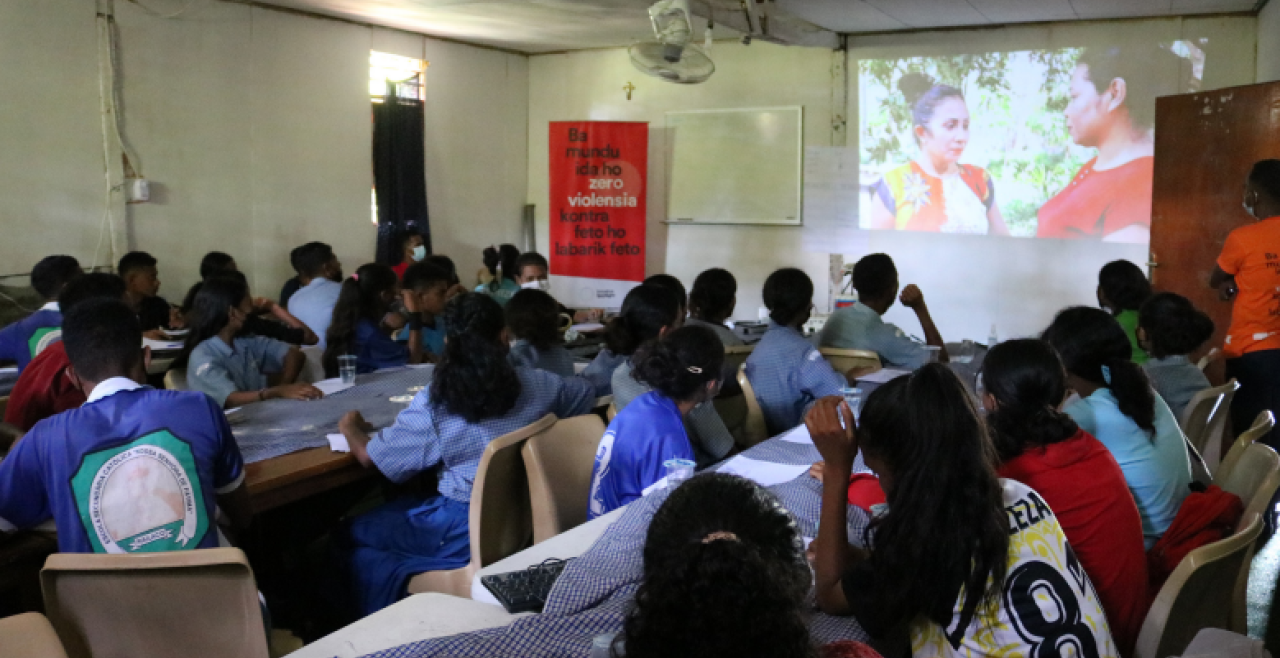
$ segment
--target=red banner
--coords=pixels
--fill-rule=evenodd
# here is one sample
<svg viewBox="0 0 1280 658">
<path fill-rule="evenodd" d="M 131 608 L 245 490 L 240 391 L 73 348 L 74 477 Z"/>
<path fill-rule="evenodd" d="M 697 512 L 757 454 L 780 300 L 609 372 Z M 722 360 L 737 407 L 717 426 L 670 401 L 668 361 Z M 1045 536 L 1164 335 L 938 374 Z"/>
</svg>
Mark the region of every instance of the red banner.
<svg viewBox="0 0 1280 658">
<path fill-rule="evenodd" d="M 642 282 L 645 272 L 645 242 L 648 124 L 635 122 L 583 122 L 550 122 L 550 268 L 553 275 L 627 282 Z M 620 304 L 620 296 L 605 291 L 612 287 L 601 281 L 593 296 L 601 303 L 613 297 Z"/>
</svg>

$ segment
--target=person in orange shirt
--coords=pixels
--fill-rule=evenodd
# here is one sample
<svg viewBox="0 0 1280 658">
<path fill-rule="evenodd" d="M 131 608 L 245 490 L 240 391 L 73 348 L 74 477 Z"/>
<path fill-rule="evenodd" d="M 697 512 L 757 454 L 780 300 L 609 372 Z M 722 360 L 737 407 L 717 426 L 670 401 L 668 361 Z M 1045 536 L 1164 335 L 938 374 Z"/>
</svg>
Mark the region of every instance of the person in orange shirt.
<svg viewBox="0 0 1280 658">
<path fill-rule="evenodd" d="M 1264 410 L 1280 413 L 1280 160 L 1268 159 L 1254 164 L 1246 181 L 1243 202 L 1244 210 L 1259 222 L 1234 229 L 1227 238 L 1209 284 L 1218 290 L 1224 300 L 1233 301 L 1232 320 L 1224 346 L 1227 376 L 1235 378 L 1241 386 L 1234 399 L 1231 409 L 1232 422 L 1237 431 L 1249 427 L 1257 414 Z M 1273 444 L 1278 437 L 1273 431 L 1266 441 Z"/>
</svg>

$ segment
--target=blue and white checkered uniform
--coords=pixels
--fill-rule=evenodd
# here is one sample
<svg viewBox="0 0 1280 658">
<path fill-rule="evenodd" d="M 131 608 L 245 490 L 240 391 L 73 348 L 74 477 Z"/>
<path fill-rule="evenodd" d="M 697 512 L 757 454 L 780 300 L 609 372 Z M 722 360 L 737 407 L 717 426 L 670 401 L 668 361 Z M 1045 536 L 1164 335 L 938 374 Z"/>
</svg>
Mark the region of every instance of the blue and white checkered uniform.
<svg viewBox="0 0 1280 658">
<path fill-rule="evenodd" d="M 627 361 L 628 356 L 615 354 L 605 347 L 599 352 L 595 358 L 580 375 L 595 386 L 597 396 L 604 396 L 612 394 L 612 377 L 618 366 Z"/>
<path fill-rule="evenodd" d="M 796 329 L 770 323 L 770 327 L 746 362 L 746 373 L 763 412 L 770 435 L 775 435 L 799 425 L 808 407 L 818 398 L 841 394 L 841 389 L 848 385 L 845 376 L 835 371 L 814 346 Z"/>
<path fill-rule="evenodd" d="M 924 344 L 912 338 L 896 325 L 885 322 L 877 312 L 859 302 L 851 306 L 836 310 L 827 321 L 820 335 L 820 346 L 825 347 L 868 350 L 877 353 L 884 365 L 915 370 L 928 363 L 929 353 Z"/>
<path fill-rule="evenodd" d="M 511 345 L 508 357 L 513 366 L 543 370 L 564 377 L 573 377 L 575 373 L 574 360 L 572 356 L 563 345 L 553 345 L 546 349 L 539 349 L 524 339 L 520 339 Z"/>
</svg>

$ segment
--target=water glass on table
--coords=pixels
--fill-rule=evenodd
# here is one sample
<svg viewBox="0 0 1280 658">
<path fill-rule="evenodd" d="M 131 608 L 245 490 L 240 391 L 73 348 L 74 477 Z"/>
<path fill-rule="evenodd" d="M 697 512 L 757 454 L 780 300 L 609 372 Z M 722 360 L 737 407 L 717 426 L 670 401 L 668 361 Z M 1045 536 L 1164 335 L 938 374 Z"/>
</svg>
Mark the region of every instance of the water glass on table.
<svg viewBox="0 0 1280 658">
<path fill-rule="evenodd" d="M 664 465 L 666 469 L 666 489 L 673 490 L 692 477 L 696 465 L 694 461 L 686 459 L 676 458 L 665 460 Z"/>
<path fill-rule="evenodd" d="M 356 381 L 357 357 L 353 355 L 342 355 L 338 357 L 339 372 L 343 385 L 354 385 Z"/>
<path fill-rule="evenodd" d="M 974 340 L 966 339 L 961 342 L 953 359 L 956 363 L 967 364 L 972 362 L 975 357 L 976 351 Z"/>
<path fill-rule="evenodd" d="M 845 387 L 840 390 L 843 397 L 850 410 L 855 418 L 859 417 L 862 400 L 862 389 L 855 387 Z M 841 418 L 843 423 L 843 416 Z"/>
</svg>

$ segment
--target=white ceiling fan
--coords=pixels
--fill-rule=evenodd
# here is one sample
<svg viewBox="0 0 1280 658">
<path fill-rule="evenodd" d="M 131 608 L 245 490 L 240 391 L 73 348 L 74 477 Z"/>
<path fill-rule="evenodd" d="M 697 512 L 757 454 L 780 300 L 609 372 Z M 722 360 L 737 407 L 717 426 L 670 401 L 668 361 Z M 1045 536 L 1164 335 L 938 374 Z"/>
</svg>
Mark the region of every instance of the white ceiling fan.
<svg viewBox="0 0 1280 658">
<path fill-rule="evenodd" d="M 693 28 L 687 0 L 661 0 L 648 8 L 655 35 L 655 40 L 636 43 L 629 48 L 632 64 L 643 73 L 667 81 L 684 84 L 695 84 L 707 80 L 715 71 L 714 63 L 702 48 L 692 43 Z"/>
</svg>

